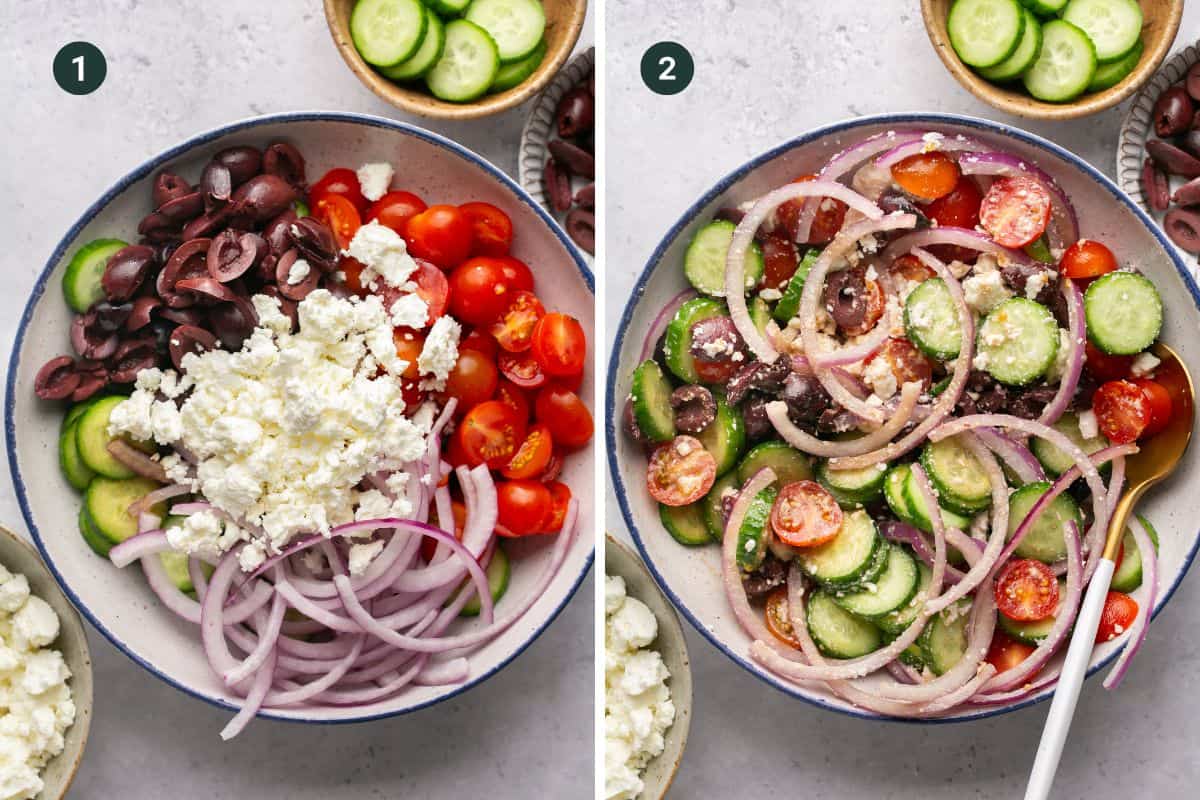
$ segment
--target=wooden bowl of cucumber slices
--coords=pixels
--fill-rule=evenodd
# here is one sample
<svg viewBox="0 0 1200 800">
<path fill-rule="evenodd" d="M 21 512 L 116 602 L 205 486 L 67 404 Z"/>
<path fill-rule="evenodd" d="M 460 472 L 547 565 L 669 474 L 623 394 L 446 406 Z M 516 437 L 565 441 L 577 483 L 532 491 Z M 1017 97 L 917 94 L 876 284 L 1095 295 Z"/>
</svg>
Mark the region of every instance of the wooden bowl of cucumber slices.
<svg viewBox="0 0 1200 800">
<path fill-rule="evenodd" d="M 983 102 L 1008 113 L 1031 118 L 1058 120 L 1084 117 L 1115 105 L 1131 95 L 1151 77 L 1170 50 L 1181 22 L 1183 0 L 920 0 L 927 33 L 939 57 L 958 82 Z"/>
<path fill-rule="evenodd" d="M 587 0 L 323 0 L 327 23 L 337 48 L 351 70 L 376 95 L 399 109 L 426 117 L 457 120 L 478 118 L 505 111 L 535 96 L 567 61 L 581 32 L 587 9 Z"/>
</svg>

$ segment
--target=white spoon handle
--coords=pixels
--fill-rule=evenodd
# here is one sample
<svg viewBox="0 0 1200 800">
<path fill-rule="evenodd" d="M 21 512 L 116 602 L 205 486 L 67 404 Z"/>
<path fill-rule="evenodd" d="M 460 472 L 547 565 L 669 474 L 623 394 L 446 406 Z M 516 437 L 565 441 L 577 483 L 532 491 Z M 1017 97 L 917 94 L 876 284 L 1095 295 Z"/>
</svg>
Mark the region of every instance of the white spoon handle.
<svg viewBox="0 0 1200 800">
<path fill-rule="evenodd" d="M 1079 613 L 1041 738 L 1024 800 L 1046 800 L 1049 796 L 1081 688 L 1092 654 L 1096 634 L 1115 566 L 1112 560 L 1102 559 L 1091 582 Z"/>
</svg>

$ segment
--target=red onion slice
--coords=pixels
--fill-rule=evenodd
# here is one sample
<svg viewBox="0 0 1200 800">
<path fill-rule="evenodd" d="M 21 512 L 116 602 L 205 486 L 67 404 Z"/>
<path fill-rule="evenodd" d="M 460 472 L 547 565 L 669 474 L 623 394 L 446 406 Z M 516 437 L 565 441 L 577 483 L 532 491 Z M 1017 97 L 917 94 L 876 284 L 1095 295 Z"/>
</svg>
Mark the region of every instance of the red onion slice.
<svg viewBox="0 0 1200 800">
<path fill-rule="evenodd" d="M 794 424 L 788 416 L 786 402 L 773 400 L 766 405 L 767 416 L 776 430 L 790 445 L 803 452 L 826 458 L 851 456 L 874 450 L 889 442 L 911 419 L 921 392 L 921 384 L 910 381 L 902 386 L 900 403 L 891 417 L 878 429 L 859 438 L 840 441 L 828 441 L 820 439 L 804 431 Z"/>
<path fill-rule="evenodd" d="M 977 428 L 974 433 L 985 445 L 1003 461 L 1022 483 L 1029 483 L 1046 480 L 1044 468 L 1027 446 L 1012 438 L 993 429 Z"/>
<path fill-rule="evenodd" d="M 1153 542 L 1141 520 L 1135 516 L 1129 520 L 1129 527 L 1142 558 L 1144 595 L 1141 600 L 1138 616 L 1128 630 L 1129 638 L 1115 664 L 1104 680 L 1103 686 L 1110 690 L 1117 688 L 1123 680 L 1134 657 L 1144 642 L 1157 597 L 1158 585 L 1158 564 L 1157 555 Z"/>
<path fill-rule="evenodd" d="M 1054 398 L 1044 409 L 1038 421 L 1046 425 L 1052 425 L 1058 421 L 1067 409 L 1076 392 L 1084 363 L 1086 327 L 1082 291 L 1075 282 L 1068 278 L 1062 282 L 1061 291 L 1066 301 L 1068 314 L 1068 344 L 1067 367 L 1060 379 L 1059 388 Z"/>
<path fill-rule="evenodd" d="M 144 452 L 134 447 L 123 439 L 117 438 L 110 441 L 106 446 L 107 451 L 120 463 L 138 475 L 162 483 L 168 483 L 165 471 L 160 462 L 153 460 Z"/>
<path fill-rule="evenodd" d="M 917 248 L 924 248 L 935 245 L 948 244 L 962 247 L 984 253 L 989 253 L 1006 258 L 1014 263 L 1025 264 L 1031 263 L 1031 259 L 1023 252 L 1004 247 L 996 243 L 987 235 L 971 229 L 949 226 L 941 226 L 916 231 L 899 237 L 891 242 L 881 253 L 880 260 L 885 264 L 889 264 L 897 258 Z"/>
<path fill-rule="evenodd" d="M 869 332 L 859 337 L 854 344 L 827 351 L 823 351 L 812 354 L 810 361 L 813 368 L 826 367 L 838 367 L 858 363 L 875 354 L 889 337 L 891 328 L 890 315 L 886 313 Z"/>
<path fill-rule="evenodd" d="M 958 162 L 962 173 L 966 175 L 1011 176 L 1023 176 L 1039 181 L 1052 196 L 1052 216 L 1053 224 L 1048 232 L 1051 247 L 1057 249 L 1066 248 L 1079 239 L 1078 216 L 1066 193 L 1054 178 L 1034 164 L 1008 153 L 998 152 L 977 152 L 963 155 Z"/>
<path fill-rule="evenodd" d="M 108 557 L 111 563 L 119 568 L 123 568 L 147 556 L 172 549 L 163 530 L 155 529 L 139 533 L 112 547 Z"/>
<path fill-rule="evenodd" d="M 668 324 L 683 303 L 695 297 L 699 296 L 695 289 L 687 289 L 670 300 L 656 316 L 649 328 L 647 336 L 643 344 L 640 358 L 642 362 L 653 358 L 657 343 L 665 331 Z"/>
<path fill-rule="evenodd" d="M 977 151 L 985 146 L 978 140 L 960 135 L 947 136 L 935 131 L 929 131 L 915 141 L 902 142 L 876 159 L 874 165 L 883 169 L 888 169 L 908 157 L 924 153 L 937 152 L 946 153 L 950 152 Z"/>
</svg>

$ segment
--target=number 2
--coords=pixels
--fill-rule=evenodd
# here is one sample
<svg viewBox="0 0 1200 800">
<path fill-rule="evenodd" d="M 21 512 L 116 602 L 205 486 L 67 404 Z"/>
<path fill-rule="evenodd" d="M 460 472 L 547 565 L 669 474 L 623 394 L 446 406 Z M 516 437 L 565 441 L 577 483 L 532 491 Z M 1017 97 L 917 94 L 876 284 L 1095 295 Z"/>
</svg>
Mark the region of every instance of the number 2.
<svg viewBox="0 0 1200 800">
<path fill-rule="evenodd" d="M 71 63 L 76 65 L 77 69 L 77 80 L 81 83 L 83 83 L 85 79 L 85 73 L 84 68 L 85 60 L 83 55 L 81 55 L 71 59 Z"/>
<path fill-rule="evenodd" d="M 670 56 L 663 56 L 658 60 L 658 64 L 664 68 L 660 74 L 659 79 L 665 81 L 673 81 L 677 79 L 674 70 L 676 66 L 676 60 Z"/>
</svg>

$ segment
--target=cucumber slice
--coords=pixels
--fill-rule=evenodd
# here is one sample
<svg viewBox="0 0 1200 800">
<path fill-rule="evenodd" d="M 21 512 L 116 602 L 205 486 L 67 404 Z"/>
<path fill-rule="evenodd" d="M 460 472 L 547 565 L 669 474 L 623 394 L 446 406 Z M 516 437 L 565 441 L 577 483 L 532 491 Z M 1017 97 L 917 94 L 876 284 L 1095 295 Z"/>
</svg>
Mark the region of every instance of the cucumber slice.
<svg viewBox="0 0 1200 800">
<path fill-rule="evenodd" d="M 936 491 L 940 504 L 951 510 L 964 515 L 972 515 L 989 507 L 991 503 L 991 483 L 980 462 L 958 437 L 950 437 L 936 442 L 930 442 L 923 448 L 920 458 L 921 463 Z"/>
<path fill-rule="evenodd" d="M 159 553 L 160 560 L 168 577 L 181 592 L 194 594 L 195 589 L 188 566 L 189 557 L 185 553 L 171 549 Z M 168 516 L 163 525 L 164 529 L 177 527 L 183 524 L 185 517 L 179 516 Z M 215 568 L 206 563 L 201 563 L 201 570 L 210 577 Z"/>
<path fill-rule="evenodd" d="M 489 91 L 494 92 L 505 91 L 521 84 L 533 74 L 541 64 L 545 57 L 547 49 L 544 39 L 531 54 L 522 60 L 507 64 L 502 64 L 491 86 Z"/>
<path fill-rule="evenodd" d="M 735 471 L 731 471 L 715 480 L 709 492 L 702 501 L 704 522 L 712 541 L 719 543 L 723 540 L 725 525 L 724 506 L 724 498 L 727 493 L 737 494 L 741 484 Z"/>
<path fill-rule="evenodd" d="M 773 485 L 760 490 L 751 502 L 746 514 L 738 531 L 736 558 L 737 564 L 743 571 L 750 572 L 758 568 L 762 563 L 768 551 L 766 539 L 767 539 L 770 513 L 778 492 L 777 488 Z"/>
<path fill-rule="evenodd" d="M 65 427 L 60 434 L 59 445 L 59 460 L 61 471 L 68 482 L 76 489 L 82 491 L 86 488 L 96 473 L 82 461 L 77 444 L 77 422 L 72 422 Z"/>
<path fill-rule="evenodd" d="M 944 361 L 958 357 L 962 344 L 962 333 L 957 308 L 944 281 L 938 277 L 922 281 L 909 295 L 904 305 L 903 319 L 907 336 L 923 352 L 933 358 Z"/>
<path fill-rule="evenodd" d="M 910 472 L 905 482 L 904 493 L 905 503 L 911 516 L 906 521 L 927 533 L 932 532 L 932 518 Z M 969 529 L 971 521 L 969 517 L 960 514 L 944 507 L 939 506 L 944 526 L 964 531 Z"/>
<path fill-rule="evenodd" d="M 1023 10 L 1016 0 L 955 0 L 947 17 L 947 33 L 951 44 L 963 63 L 976 68 L 990 67 L 999 64 L 1011 56 L 1021 42 L 1025 21 Z"/>
<path fill-rule="evenodd" d="M 1134 70 L 1140 61 L 1144 51 L 1144 45 L 1140 37 L 1134 48 L 1124 57 L 1116 61 L 1099 65 L 1092 81 L 1087 88 L 1088 93 L 1102 91 L 1118 84 Z"/>
<path fill-rule="evenodd" d="M 730 407 L 722 397 L 715 397 L 717 410 L 715 420 L 696 437 L 704 447 L 716 460 L 716 474 L 720 476 L 732 470 L 737 464 L 745 450 L 746 444 L 745 426 L 741 412 L 735 407 Z"/>
<path fill-rule="evenodd" d="M 829 657 L 843 659 L 854 658 L 866 655 L 878 649 L 882 643 L 881 633 L 874 625 L 848 612 L 838 605 L 828 593 L 817 591 L 811 596 L 806 609 L 806 622 L 810 635 L 822 653 Z"/>
<path fill-rule="evenodd" d="M 1036 559 L 1048 563 L 1054 563 L 1066 557 L 1067 551 L 1063 533 L 1064 524 L 1073 519 L 1082 531 L 1082 516 L 1078 506 L 1070 494 L 1064 493 L 1054 498 L 1028 533 L 1014 551 L 1019 557 Z M 1034 504 L 1051 487 L 1049 482 L 1034 482 L 1019 488 L 1009 498 L 1008 540 L 1011 538 Z"/>
<path fill-rule="evenodd" d="M 1158 338 L 1162 326 L 1163 310 L 1161 297 L 1152 282 L 1141 274 L 1125 271 L 1118 271 L 1106 275 L 1093 282 L 1085 292 L 1085 311 L 1088 338 L 1105 353 L 1116 355 L 1133 355 L 1145 350 Z"/>
<path fill-rule="evenodd" d="M 94 398 L 71 406 L 63 417 L 62 428 L 64 429 L 79 419 L 82 415 L 97 399 Z"/>
<path fill-rule="evenodd" d="M 774 317 L 777 321 L 787 324 L 798 312 L 804 285 L 808 274 L 820 255 L 821 250 L 809 249 L 799 263 L 796 271 L 790 279 L 784 291 L 773 312 Z"/>
<path fill-rule="evenodd" d="M 1007 59 L 994 66 L 980 69 L 979 74 L 984 78 L 993 82 L 1004 82 L 1018 78 L 1035 62 L 1040 52 L 1042 44 L 1041 24 L 1030 10 L 1024 8 L 1025 21 L 1022 37 L 1016 49 Z"/>
<path fill-rule="evenodd" d="M 1053 315 L 1045 306 L 1023 297 L 1015 297 L 1004 301 L 991 312 L 980 326 L 977 343 L 978 353 L 976 364 L 980 365 L 1001 383 L 1016 386 L 1026 385 L 1041 377 L 1054 363 L 1060 343 L 1059 329 Z"/>
<path fill-rule="evenodd" d="M 102 535 L 91 519 L 84 504 L 80 510 L 78 518 L 78 526 L 85 543 L 99 556 L 107 558 L 113 544 Z"/>
<path fill-rule="evenodd" d="M 648 359 L 635 369 L 632 380 L 631 395 L 635 420 L 640 431 L 654 442 L 667 442 L 672 440 L 676 434 L 674 410 L 669 402 L 672 388 L 657 362 Z"/>
<path fill-rule="evenodd" d="M 500 62 L 496 44 L 483 29 L 464 19 L 458 19 L 445 24 L 445 42 L 441 56 L 424 77 L 427 87 L 435 97 L 448 102 L 469 102 L 483 95 L 493 83 L 499 71 Z"/>
<path fill-rule="evenodd" d="M 503 548 L 498 545 L 495 550 L 485 572 L 493 602 L 497 603 L 506 592 L 509 585 L 511 572 L 510 561 Z M 482 607 L 477 592 L 465 604 L 459 613 L 459 617 L 471 617 L 478 616 Z"/>
<path fill-rule="evenodd" d="M 403 81 L 419 78 L 429 71 L 441 56 L 445 42 L 445 34 L 444 25 L 438 16 L 427 7 L 424 12 L 426 17 L 426 30 L 419 47 L 413 55 L 397 64 L 379 69 L 382 75 L 394 81 Z"/>
<path fill-rule="evenodd" d="M 767 326 L 771 319 L 771 310 L 769 304 L 762 297 L 756 296 L 748 302 L 748 314 L 753 324 L 760 334 L 767 336 Z"/>
<path fill-rule="evenodd" d="M 425 35 L 427 22 L 425 11 L 419 0 L 358 0 L 351 13 L 349 25 L 351 37 L 356 49 L 365 62 L 378 67 L 386 67 L 396 65 L 411 57 L 419 48 Z"/>
<path fill-rule="evenodd" d="M 1023 82 L 1026 89 L 1034 97 L 1045 102 L 1058 103 L 1070 102 L 1083 93 L 1094 79 L 1098 64 L 1094 46 L 1086 34 L 1075 26 L 1060 19 L 1053 19 L 1042 27 L 1042 47 L 1037 59 L 1024 73 Z"/>
<path fill-rule="evenodd" d="M 115 407 L 126 400 L 125 396 L 111 395 L 95 400 L 76 422 L 76 442 L 81 459 L 84 465 L 100 475 L 115 479 L 130 478 L 134 473 L 118 461 L 109 453 L 107 446 L 114 439 L 108 432 L 109 416 Z M 148 452 L 153 452 L 153 444 L 139 443 L 132 443 Z"/>
<path fill-rule="evenodd" d="M 997 612 L 997 619 L 999 627 L 1007 634 L 1021 642 L 1035 646 L 1048 636 L 1056 621 L 1057 610 L 1055 614 L 1041 620 L 1028 622 L 1012 620 L 1002 613 Z M 1059 592 L 1060 604 L 1066 593 L 1066 587 L 1065 580 L 1059 579 Z"/>
<path fill-rule="evenodd" d="M 1063 20 L 1076 26 L 1085 33 L 1095 46 L 1096 58 L 1102 64 L 1121 60 L 1135 48 L 1141 37 L 1143 17 L 1139 3 L 1134 0 L 1070 0 L 1062 14 Z"/>
<path fill-rule="evenodd" d="M 757 445 L 750 450 L 737 468 L 739 485 L 743 485 L 761 469 L 769 466 L 776 474 L 779 487 L 795 482 L 812 479 L 813 473 L 811 463 L 807 456 L 784 442 L 778 441 L 769 441 Z"/>
<path fill-rule="evenodd" d="M 726 259 L 736 226 L 728 220 L 714 220 L 698 230 L 690 242 L 684 256 L 684 272 L 690 283 L 701 293 L 714 297 L 722 297 L 726 295 L 725 277 Z M 746 291 L 752 290 L 760 281 L 765 268 L 761 249 L 757 243 L 752 243 L 746 254 L 744 268 Z"/>
<path fill-rule="evenodd" d="M 1021 0 L 1022 5 L 1027 9 L 1042 17 L 1050 17 L 1059 14 L 1066 5 L 1069 0 Z"/>
<path fill-rule="evenodd" d="M 292 207 L 298 218 L 310 216 L 311 211 L 308 205 L 302 200 L 293 200 Z"/>
<path fill-rule="evenodd" d="M 953 668 L 963 656 L 966 650 L 967 640 L 966 627 L 972 602 L 964 598 L 954 605 L 936 614 L 922 632 L 918 640 L 926 664 L 935 675 L 940 675 Z"/>
<path fill-rule="evenodd" d="M 891 510 L 900 520 L 911 524 L 913 515 L 906 498 L 905 491 L 912 466 L 908 464 L 901 464 L 891 468 L 886 475 L 884 483 L 884 497 Z"/>
<path fill-rule="evenodd" d="M 918 573 L 916 589 L 908 602 L 900 608 L 873 620 L 878 627 L 890 636 L 897 636 L 905 630 L 915 621 L 928 597 L 923 593 L 927 592 L 932 576 L 932 569 L 923 562 L 914 559 Z"/>
<path fill-rule="evenodd" d="M 712 540 L 704 518 L 703 500 L 684 506 L 675 507 L 659 504 L 660 521 L 671 536 L 682 545 L 693 546 L 711 544 Z"/>
<path fill-rule="evenodd" d="M 1031 451 L 1049 474 L 1056 477 L 1075 466 L 1074 460 L 1054 445 L 1043 439 L 1034 437 L 1030 442 Z M 1102 435 L 1089 439 L 1084 439 L 1081 434 L 1077 415 L 1073 412 L 1066 412 L 1052 427 L 1069 438 L 1087 454 L 1091 455 L 1108 446 L 1108 442 Z"/>
<path fill-rule="evenodd" d="M 873 568 L 886 566 L 886 562 L 875 564 L 878 552 L 885 545 L 873 521 L 866 511 L 859 510 L 845 515 L 841 528 L 835 538 L 826 544 L 804 549 L 796 558 L 805 573 L 828 588 L 848 588 L 871 578 L 870 572 Z"/>
<path fill-rule="evenodd" d="M 1023 248 L 1024 252 L 1032 258 L 1042 263 L 1053 264 L 1057 262 L 1050 250 L 1048 242 L 1044 234 Z"/>
<path fill-rule="evenodd" d="M 137 533 L 138 519 L 128 513 L 129 505 L 160 486 L 156 482 L 144 478 L 114 479 L 98 475 L 89 485 L 85 495 L 85 508 L 100 534 L 110 542 L 115 544 L 124 541 Z M 152 508 L 153 513 L 161 515 L 165 512 L 165 506 L 160 503 Z"/>
<path fill-rule="evenodd" d="M 432 9 L 442 17 L 448 18 L 458 16 L 462 14 L 470 4 L 471 0 L 427 0 Z"/>
<path fill-rule="evenodd" d="M 687 301 L 678 309 L 667 329 L 664 348 L 666 364 L 669 370 L 685 383 L 701 383 L 695 368 L 694 358 L 691 353 L 692 337 L 692 326 L 704 319 L 727 315 L 727 310 L 723 302 L 704 297 L 697 297 Z"/>
<path fill-rule="evenodd" d="M 505 63 L 518 61 L 530 55 L 542 40 L 546 25 L 545 14 L 540 0 L 474 0 L 467 9 L 464 19 L 476 25 L 488 34 L 495 42 L 500 60 Z"/>
<path fill-rule="evenodd" d="M 816 472 L 817 481 L 831 494 L 843 509 L 852 510 L 873 503 L 881 498 L 887 473 L 886 464 L 879 464 L 853 470 L 830 470 L 828 461 L 821 461 L 818 465 Z"/>
<path fill-rule="evenodd" d="M 1142 556 L 1132 535 L 1127 528 L 1122 539 L 1123 556 L 1119 565 L 1114 572 L 1111 584 L 1113 590 L 1128 593 L 1133 591 L 1140 587 L 1143 577 Z M 1145 528 L 1157 552 L 1159 542 L 1157 532 L 1151 524 L 1145 517 L 1138 515 L 1139 519 Z"/>
<path fill-rule="evenodd" d="M 84 313 L 96 302 L 104 298 L 101 279 L 111 255 L 129 245 L 124 241 L 111 238 L 92 240 L 78 249 L 69 262 L 63 277 L 63 289 L 66 302 L 71 309 L 79 313 Z"/>
<path fill-rule="evenodd" d="M 881 574 L 874 582 L 855 592 L 834 595 L 834 601 L 848 611 L 862 617 L 873 620 L 905 607 L 917 592 L 919 574 L 916 559 L 897 545 L 884 544 L 887 555 L 886 566 Z"/>
<path fill-rule="evenodd" d="M 922 671 L 926 668 L 926 664 L 924 655 L 918 643 L 915 642 L 901 652 L 898 657 L 901 662 L 917 670 Z"/>
</svg>

